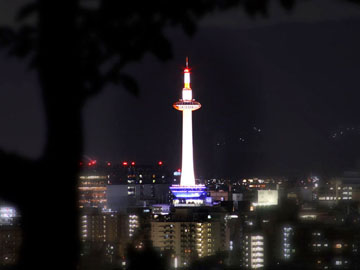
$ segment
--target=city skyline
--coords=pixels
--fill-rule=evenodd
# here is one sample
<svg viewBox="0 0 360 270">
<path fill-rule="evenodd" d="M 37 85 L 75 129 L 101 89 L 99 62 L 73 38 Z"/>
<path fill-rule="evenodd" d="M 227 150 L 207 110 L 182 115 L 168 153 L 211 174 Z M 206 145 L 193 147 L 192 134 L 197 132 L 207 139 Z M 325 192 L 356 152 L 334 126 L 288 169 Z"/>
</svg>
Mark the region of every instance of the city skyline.
<svg viewBox="0 0 360 270">
<path fill-rule="evenodd" d="M 130 270 L 151 267 L 161 270 L 196 269 L 352 269 L 360 266 L 360 153 L 360 121 L 358 115 L 360 55 L 359 47 L 360 5 L 351 0 L 309 1 L 284 0 L 278 1 L 192 1 L 167 4 L 111 1 L 38 1 L 15 0 L 0 3 L 0 81 L 0 158 L 3 169 L 0 199 L 0 268 L 19 269 L 114 269 Z M 190 58 L 193 89 L 190 85 L 190 67 L 183 63 L 186 56 Z M 182 98 L 174 104 L 182 87 Z M 193 115 L 192 110 L 204 107 Z M 173 107 L 183 111 L 181 116 Z"/>
</svg>

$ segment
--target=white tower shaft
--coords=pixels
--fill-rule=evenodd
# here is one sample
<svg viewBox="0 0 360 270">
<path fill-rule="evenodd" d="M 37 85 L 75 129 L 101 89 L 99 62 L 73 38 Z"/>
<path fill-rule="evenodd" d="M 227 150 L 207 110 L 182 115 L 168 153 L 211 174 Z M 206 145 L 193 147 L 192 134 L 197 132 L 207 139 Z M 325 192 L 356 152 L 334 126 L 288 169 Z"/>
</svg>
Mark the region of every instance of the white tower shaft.
<svg viewBox="0 0 360 270">
<path fill-rule="evenodd" d="M 193 163 L 193 151 L 192 128 L 192 109 L 183 109 L 183 117 L 182 148 L 182 167 L 180 185 L 183 186 L 195 186 L 194 166 Z"/>
</svg>

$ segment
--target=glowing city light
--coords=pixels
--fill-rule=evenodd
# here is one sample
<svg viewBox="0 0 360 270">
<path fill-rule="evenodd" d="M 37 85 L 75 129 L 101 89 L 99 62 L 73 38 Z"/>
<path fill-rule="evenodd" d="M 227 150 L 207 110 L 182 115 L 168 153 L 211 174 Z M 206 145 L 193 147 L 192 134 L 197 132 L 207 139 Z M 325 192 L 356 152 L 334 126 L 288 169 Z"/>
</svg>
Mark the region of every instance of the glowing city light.
<svg viewBox="0 0 360 270">
<path fill-rule="evenodd" d="M 125 161 L 121 164 L 123 164 L 123 166 L 127 166 L 128 164 L 129 163 Z"/>
</svg>

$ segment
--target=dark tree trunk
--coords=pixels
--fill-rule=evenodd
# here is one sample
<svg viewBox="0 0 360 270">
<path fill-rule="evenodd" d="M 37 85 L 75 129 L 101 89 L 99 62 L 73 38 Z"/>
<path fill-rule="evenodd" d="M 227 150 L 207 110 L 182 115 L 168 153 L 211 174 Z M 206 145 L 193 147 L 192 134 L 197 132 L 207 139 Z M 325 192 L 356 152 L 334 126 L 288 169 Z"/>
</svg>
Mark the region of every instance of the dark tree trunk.
<svg viewBox="0 0 360 270">
<path fill-rule="evenodd" d="M 76 32 L 76 13 L 78 6 L 78 0 L 62 0 L 58 1 L 38 0 L 39 8 L 39 16 L 38 27 L 39 31 L 38 50 L 38 65 L 40 83 L 42 90 L 46 117 L 47 131 L 47 140 L 43 158 L 39 162 L 38 170 L 33 181 L 29 196 L 29 205 L 21 207 L 24 235 L 22 252 L 20 262 L 21 269 L 77 269 L 79 251 L 77 193 L 78 162 L 81 158 L 82 150 L 82 130 L 81 111 L 84 97 L 82 97 L 82 86 L 80 73 L 79 50 Z"/>
</svg>

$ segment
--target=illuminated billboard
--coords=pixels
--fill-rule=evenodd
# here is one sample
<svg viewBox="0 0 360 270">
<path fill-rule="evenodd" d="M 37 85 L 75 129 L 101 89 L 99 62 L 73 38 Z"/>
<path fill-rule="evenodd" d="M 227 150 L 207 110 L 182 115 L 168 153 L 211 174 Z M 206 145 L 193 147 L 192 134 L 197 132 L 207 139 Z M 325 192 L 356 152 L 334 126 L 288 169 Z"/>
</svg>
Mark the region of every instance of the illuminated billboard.
<svg viewBox="0 0 360 270">
<path fill-rule="evenodd" d="M 277 205 L 278 203 L 278 190 L 258 190 L 257 193 L 257 201 L 255 204 L 255 205 L 264 206 Z"/>
</svg>

